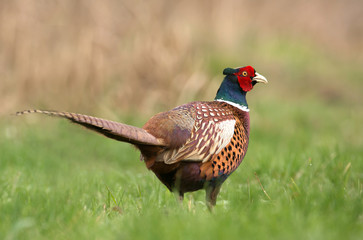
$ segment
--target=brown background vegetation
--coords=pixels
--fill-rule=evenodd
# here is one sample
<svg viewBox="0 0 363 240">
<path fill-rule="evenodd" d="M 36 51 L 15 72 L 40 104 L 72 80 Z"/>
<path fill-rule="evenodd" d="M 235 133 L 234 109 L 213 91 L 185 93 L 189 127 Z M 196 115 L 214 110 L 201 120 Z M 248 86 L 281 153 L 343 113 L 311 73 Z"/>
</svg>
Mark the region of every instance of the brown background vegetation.
<svg viewBox="0 0 363 240">
<path fill-rule="evenodd" d="M 113 0 L 96 1 L 86 0 L 61 0 L 57 1 L 35 0 L 0 0 L 0 114 L 7 114 L 27 108 L 39 108 L 75 111 L 107 117 L 123 114 L 149 115 L 154 112 L 164 110 L 185 102 L 196 100 L 205 100 L 213 98 L 221 80 L 223 68 L 247 65 L 251 65 L 270 80 L 269 88 L 253 92 L 255 101 L 274 99 L 278 101 L 286 99 L 293 100 L 311 97 L 334 104 L 337 99 L 343 104 L 361 104 L 362 92 L 363 35 L 363 2 L 359 0 L 335 1 L 321 0 L 313 1 L 265 0 L 251 1 L 247 0 L 199 1 L 186 0 L 178 1 L 156 0 L 145 1 Z"/>
</svg>

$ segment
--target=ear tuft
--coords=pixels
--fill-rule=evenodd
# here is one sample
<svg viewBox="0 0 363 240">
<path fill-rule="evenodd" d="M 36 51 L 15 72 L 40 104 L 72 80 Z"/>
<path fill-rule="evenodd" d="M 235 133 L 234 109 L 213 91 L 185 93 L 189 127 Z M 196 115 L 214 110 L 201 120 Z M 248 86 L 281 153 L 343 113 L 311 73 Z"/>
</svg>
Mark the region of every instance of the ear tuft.
<svg viewBox="0 0 363 240">
<path fill-rule="evenodd" d="M 223 70 L 223 74 L 226 75 L 232 75 L 238 73 L 239 70 L 237 69 L 230 68 L 226 68 Z"/>
</svg>

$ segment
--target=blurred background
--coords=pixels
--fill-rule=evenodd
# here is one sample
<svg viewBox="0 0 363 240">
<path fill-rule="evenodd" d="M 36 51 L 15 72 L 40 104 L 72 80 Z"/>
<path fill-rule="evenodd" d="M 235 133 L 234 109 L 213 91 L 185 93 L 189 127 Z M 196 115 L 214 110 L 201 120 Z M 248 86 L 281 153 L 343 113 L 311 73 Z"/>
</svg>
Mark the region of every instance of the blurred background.
<svg viewBox="0 0 363 240">
<path fill-rule="evenodd" d="M 224 68 L 251 65 L 260 73 L 268 78 L 270 85 L 260 87 L 249 95 L 249 103 L 270 101 L 277 105 L 281 102 L 319 101 L 325 104 L 356 106 L 362 104 L 363 48 L 363 1 L 357 0 L 336 1 L 320 0 L 311 1 L 267 0 L 179 1 L 155 0 L 106 0 L 102 1 L 72 0 L 47 1 L 43 0 L 0 0 L 0 114 L 7 114 L 29 108 L 37 108 L 73 111 L 112 118 L 133 114 L 147 118 L 157 111 L 163 111 L 188 101 L 213 99 L 223 77 L 222 72 Z"/>
<path fill-rule="evenodd" d="M 101 0 L 0 0 L 0 239 L 189 239 L 193 238 L 222 239 L 361 239 L 363 234 L 363 108 L 363 0 L 330 1 L 326 0 L 193 0 Z M 269 80 L 269 85 L 258 84 L 247 96 L 251 119 L 251 133 L 248 152 L 241 166 L 223 185 L 213 217 L 204 206 L 204 191 L 186 195 L 183 208 L 178 208 L 174 197 L 139 160 L 138 151 L 128 145 L 104 138 L 64 121 L 51 120 L 39 115 L 14 117 L 16 111 L 35 108 L 77 112 L 140 126 L 154 114 L 194 100 L 212 100 L 223 78 L 223 68 L 251 65 Z"/>
</svg>

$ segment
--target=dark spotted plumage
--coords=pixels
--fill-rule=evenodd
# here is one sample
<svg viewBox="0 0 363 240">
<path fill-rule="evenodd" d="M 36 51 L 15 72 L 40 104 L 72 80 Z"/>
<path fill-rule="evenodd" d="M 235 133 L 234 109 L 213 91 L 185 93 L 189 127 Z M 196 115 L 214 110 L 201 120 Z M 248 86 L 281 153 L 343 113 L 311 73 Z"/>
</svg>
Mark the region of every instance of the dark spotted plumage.
<svg viewBox="0 0 363 240">
<path fill-rule="evenodd" d="M 228 176 L 240 165 L 246 153 L 249 139 L 249 111 L 245 97 L 246 93 L 258 82 L 268 82 L 265 78 L 257 73 L 251 66 L 234 69 L 226 69 L 223 73 L 227 75 L 222 83 L 214 101 L 204 102 L 194 102 L 182 105 L 169 111 L 157 114 L 150 119 L 142 128 L 135 127 L 124 124 L 80 114 L 53 111 L 29 110 L 18 112 L 18 115 L 29 113 L 41 113 L 65 118 L 116 140 L 128 142 L 136 146 L 141 151 L 141 158 L 145 163 L 148 169 L 152 170 L 160 180 L 164 184 L 172 191 L 177 191 L 182 200 L 185 192 L 195 191 L 201 189 L 206 189 L 206 198 L 209 207 L 215 205 L 219 189 Z"/>
</svg>

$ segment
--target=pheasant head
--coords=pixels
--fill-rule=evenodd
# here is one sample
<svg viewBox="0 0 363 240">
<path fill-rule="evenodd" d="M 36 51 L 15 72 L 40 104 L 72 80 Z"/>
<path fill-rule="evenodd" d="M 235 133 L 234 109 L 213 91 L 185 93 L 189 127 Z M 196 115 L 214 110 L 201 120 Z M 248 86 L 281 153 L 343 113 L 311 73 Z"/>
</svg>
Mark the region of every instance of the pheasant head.
<svg viewBox="0 0 363 240">
<path fill-rule="evenodd" d="M 238 68 L 228 68 L 224 69 L 223 74 L 226 76 L 221 85 L 214 100 L 225 101 L 230 103 L 237 104 L 237 107 L 242 108 L 248 111 L 248 107 L 245 96 L 248 91 L 252 90 L 252 89 L 256 83 L 263 83 L 267 84 L 268 82 L 266 78 L 260 74 L 256 72 L 254 68 L 250 66 Z"/>
</svg>

